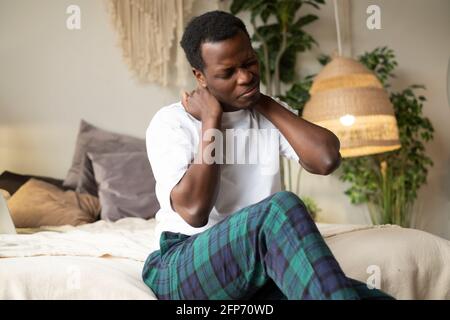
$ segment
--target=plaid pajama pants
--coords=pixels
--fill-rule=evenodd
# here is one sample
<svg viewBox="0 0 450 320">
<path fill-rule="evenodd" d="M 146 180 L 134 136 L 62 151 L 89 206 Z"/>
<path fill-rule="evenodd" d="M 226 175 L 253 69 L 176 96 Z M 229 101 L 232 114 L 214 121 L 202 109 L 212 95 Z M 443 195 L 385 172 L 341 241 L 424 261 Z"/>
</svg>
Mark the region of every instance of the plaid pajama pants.
<svg viewBox="0 0 450 320">
<path fill-rule="evenodd" d="M 346 277 L 322 237 L 303 203 L 294 193 L 284 191 L 276 193 L 253 205 L 241 209 L 205 231 L 201 233 L 189 236 L 179 233 L 163 232 L 160 239 L 160 250 L 151 253 L 144 264 L 143 279 L 159 299 L 183 300 L 208 299 L 294 299 L 393 299 L 378 289 L 369 289 L 365 284 Z"/>
</svg>

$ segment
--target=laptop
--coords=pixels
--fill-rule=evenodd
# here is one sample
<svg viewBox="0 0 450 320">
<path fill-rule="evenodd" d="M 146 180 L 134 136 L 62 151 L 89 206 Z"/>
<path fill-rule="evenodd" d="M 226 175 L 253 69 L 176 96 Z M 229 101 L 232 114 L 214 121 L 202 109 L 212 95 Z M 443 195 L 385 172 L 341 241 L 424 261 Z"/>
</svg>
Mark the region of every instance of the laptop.
<svg viewBox="0 0 450 320">
<path fill-rule="evenodd" d="M 15 234 L 17 233 L 9 210 L 5 199 L 1 193 L 0 194 L 0 234 Z"/>
</svg>

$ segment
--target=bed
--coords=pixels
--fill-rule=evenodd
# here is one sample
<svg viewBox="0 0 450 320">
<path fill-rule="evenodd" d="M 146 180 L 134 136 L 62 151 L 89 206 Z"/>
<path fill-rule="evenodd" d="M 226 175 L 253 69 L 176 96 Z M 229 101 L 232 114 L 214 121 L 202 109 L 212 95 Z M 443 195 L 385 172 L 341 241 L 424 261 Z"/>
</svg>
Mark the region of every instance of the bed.
<svg viewBox="0 0 450 320">
<path fill-rule="evenodd" d="M 157 300 L 156 295 L 141 281 L 141 271 L 146 257 L 155 247 L 154 231 L 157 223 L 155 219 L 125 218 L 115 222 L 99 221 L 75 227 L 65 226 L 18 230 L 21 234 L 13 235 L 0 235 L 0 299 L 138 299 Z M 361 281 L 380 285 L 382 290 L 399 299 L 450 299 L 450 242 L 426 232 L 389 225 L 379 226 L 318 224 L 319 229 L 344 271 L 348 276 Z"/>
<path fill-rule="evenodd" d="M 155 239 L 157 223 L 153 215 L 160 209 L 155 193 L 155 180 L 147 157 L 145 140 L 102 129 L 81 120 L 72 164 L 64 181 L 50 177 L 23 175 L 6 171 L 0 175 L 0 188 L 12 197 L 7 201 L 15 224 L 19 229 L 19 235 L 0 235 L 0 299 L 157 299 L 153 292 L 142 282 L 141 273 L 145 259 L 157 246 L 159 239 Z M 393 226 L 340 225 L 317 223 L 319 229 L 347 276 L 378 287 L 398 299 L 450 299 L 450 242 L 426 232 Z"/>
</svg>

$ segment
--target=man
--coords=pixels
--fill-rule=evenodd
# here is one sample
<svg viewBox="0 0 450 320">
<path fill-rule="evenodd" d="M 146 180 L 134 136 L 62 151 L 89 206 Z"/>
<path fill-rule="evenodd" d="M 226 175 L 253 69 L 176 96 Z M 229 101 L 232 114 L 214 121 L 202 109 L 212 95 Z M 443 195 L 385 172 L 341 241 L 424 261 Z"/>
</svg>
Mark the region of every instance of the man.
<svg viewBox="0 0 450 320">
<path fill-rule="evenodd" d="M 258 61 L 245 26 L 241 20 L 226 12 L 212 11 L 195 18 L 187 26 L 181 42 L 198 84 L 197 89 L 190 93 L 184 93 L 181 102 L 162 108 L 153 118 L 147 131 L 147 150 L 156 181 L 156 192 L 161 208 L 156 217 L 158 224 L 157 238 L 160 242 L 160 248 L 148 256 L 143 272 L 143 279 L 159 299 L 239 299 L 262 298 L 313 299 L 357 299 L 367 297 L 387 297 L 378 290 L 368 291 L 367 287 L 345 276 L 320 234 L 301 200 L 292 192 L 281 192 L 278 160 L 279 154 L 297 161 L 310 173 L 326 175 L 334 171 L 340 164 L 339 140 L 332 132 L 299 118 L 278 102 L 259 92 L 260 78 Z M 232 142 L 250 131 L 257 139 L 247 139 L 237 146 Z M 271 134 L 258 134 L 264 130 Z"/>
</svg>

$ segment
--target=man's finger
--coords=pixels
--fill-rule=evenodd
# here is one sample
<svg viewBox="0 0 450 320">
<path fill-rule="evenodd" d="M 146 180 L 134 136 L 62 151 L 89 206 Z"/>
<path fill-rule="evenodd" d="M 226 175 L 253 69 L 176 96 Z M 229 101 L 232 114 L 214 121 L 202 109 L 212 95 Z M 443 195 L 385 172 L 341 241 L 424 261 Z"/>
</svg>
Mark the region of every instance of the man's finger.
<svg viewBox="0 0 450 320">
<path fill-rule="evenodd" d="M 182 95 L 182 103 L 185 108 L 187 107 L 187 102 L 188 96 L 186 92 L 183 92 Z"/>
</svg>

